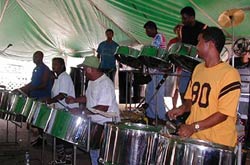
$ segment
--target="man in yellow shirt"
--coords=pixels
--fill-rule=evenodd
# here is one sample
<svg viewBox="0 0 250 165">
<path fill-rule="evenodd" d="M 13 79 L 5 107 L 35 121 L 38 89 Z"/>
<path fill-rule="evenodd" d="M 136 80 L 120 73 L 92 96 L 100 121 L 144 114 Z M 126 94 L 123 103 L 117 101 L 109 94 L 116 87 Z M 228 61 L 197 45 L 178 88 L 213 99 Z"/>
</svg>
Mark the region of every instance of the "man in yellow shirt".
<svg viewBox="0 0 250 165">
<path fill-rule="evenodd" d="M 176 119 L 176 117 L 181 115 L 185 112 L 191 111 L 190 115 L 184 124 L 179 128 L 178 133 L 181 137 L 190 137 L 234 147 L 237 141 L 236 120 L 237 114 L 236 116 L 237 107 L 240 95 L 240 76 L 237 70 L 228 64 L 220 61 L 220 53 L 225 43 L 225 37 L 222 31 L 215 27 L 210 27 L 201 32 L 198 37 L 198 46 L 197 44 L 198 55 L 205 61 L 197 66 L 196 67 L 193 72 L 192 77 L 185 95 L 186 100 L 183 105 L 168 112 L 169 119 Z"/>
</svg>

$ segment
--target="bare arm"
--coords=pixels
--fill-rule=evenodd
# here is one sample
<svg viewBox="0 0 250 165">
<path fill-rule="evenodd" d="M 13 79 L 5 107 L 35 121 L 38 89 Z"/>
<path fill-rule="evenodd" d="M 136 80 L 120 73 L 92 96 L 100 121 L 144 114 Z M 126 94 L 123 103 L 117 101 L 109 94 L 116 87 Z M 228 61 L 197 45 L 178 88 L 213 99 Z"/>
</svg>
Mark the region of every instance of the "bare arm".
<svg viewBox="0 0 250 165">
<path fill-rule="evenodd" d="M 86 103 L 86 96 L 83 96 L 75 98 L 71 96 L 68 96 L 65 100 L 67 104 L 80 103 Z"/>
<path fill-rule="evenodd" d="M 226 120 L 227 119 L 227 115 L 225 115 L 219 112 L 217 112 L 213 114 L 212 115 L 205 119 L 189 125 L 183 124 L 185 125 L 182 125 L 178 131 L 178 134 L 181 136 L 186 137 L 190 137 L 194 132 L 195 134 L 196 130 L 194 126 L 197 123 L 198 123 L 200 127 L 199 130 L 204 130 L 212 127 Z"/>
<path fill-rule="evenodd" d="M 109 111 L 108 110 L 109 106 L 103 105 L 98 105 L 92 108 L 105 112 Z"/>
<path fill-rule="evenodd" d="M 58 95 L 52 98 L 47 100 L 48 105 L 49 104 L 58 102 L 58 100 L 61 100 L 65 98 L 66 96 L 67 95 L 63 93 L 59 93 Z"/>
<path fill-rule="evenodd" d="M 190 100 L 186 100 L 181 106 L 177 108 L 173 108 L 173 109 L 167 112 L 167 116 L 168 115 L 170 119 L 174 119 L 175 121 L 176 117 L 180 116 L 186 112 L 189 112 L 191 109 L 192 101 Z"/>
</svg>

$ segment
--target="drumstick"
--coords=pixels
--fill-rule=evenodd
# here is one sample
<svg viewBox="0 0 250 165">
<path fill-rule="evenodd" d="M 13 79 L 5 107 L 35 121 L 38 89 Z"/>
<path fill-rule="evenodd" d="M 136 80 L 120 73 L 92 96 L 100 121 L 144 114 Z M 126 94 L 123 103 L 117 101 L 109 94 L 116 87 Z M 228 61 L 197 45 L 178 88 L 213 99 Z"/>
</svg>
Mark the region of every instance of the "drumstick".
<svg viewBox="0 0 250 165">
<path fill-rule="evenodd" d="M 19 88 L 17 90 L 23 95 L 26 97 L 27 97 L 29 96 L 25 93 Z"/>
<path fill-rule="evenodd" d="M 71 110 L 68 106 L 64 105 L 61 101 L 57 99 L 57 102 L 69 111 L 70 110 Z"/>
<path fill-rule="evenodd" d="M 105 112 L 92 108 L 88 108 L 89 111 L 95 113 L 95 114 L 99 114 L 105 117 L 112 118 L 113 117 L 117 117 L 117 113 L 115 112 Z"/>
</svg>

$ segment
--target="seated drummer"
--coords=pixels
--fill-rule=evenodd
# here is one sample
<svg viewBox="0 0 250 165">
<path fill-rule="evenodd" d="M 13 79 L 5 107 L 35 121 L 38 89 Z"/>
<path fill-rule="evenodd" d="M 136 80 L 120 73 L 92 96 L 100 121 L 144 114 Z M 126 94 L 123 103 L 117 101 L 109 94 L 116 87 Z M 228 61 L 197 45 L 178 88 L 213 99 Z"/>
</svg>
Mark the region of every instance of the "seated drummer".
<svg viewBox="0 0 250 165">
<path fill-rule="evenodd" d="M 113 112 L 117 114 L 116 119 L 118 121 L 120 121 L 120 115 L 118 105 L 116 100 L 114 84 L 108 76 L 102 72 L 99 68 L 100 64 L 98 58 L 94 56 L 87 56 L 81 65 L 84 69 L 84 74 L 89 81 L 88 82 L 88 86 L 86 91 L 86 95 L 77 98 L 69 97 L 66 98 L 66 102 L 69 103 L 86 103 L 86 108 L 88 109 L 92 109 L 92 108 L 105 112 Z M 91 114 L 93 115 L 90 115 L 92 122 L 96 123 L 102 126 L 103 126 L 105 122 L 111 122 L 113 118 L 110 118 L 95 114 L 95 115 Z M 90 149 L 90 154 L 92 165 L 98 164 L 99 150 L 99 146 L 98 149 Z"/>
<path fill-rule="evenodd" d="M 240 76 L 237 70 L 227 63 L 220 62 L 220 53 L 225 43 L 225 37 L 222 31 L 216 27 L 211 27 L 202 31 L 199 35 L 197 48 L 199 56 L 204 59 L 204 62 L 197 65 L 193 72 L 185 97 L 186 100 L 182 106 L 171 110 L 167 113 L 170 119 L 176 119 L 176 117 L 181 115 L 185 112 L 191 112 L 185 124 L 181 125 L 177 133 L 182 137 L 190 137 L 203 140 L 234 147 L 237 142 L 237 133 L 236 129 L 237 107 L 240 95 Z"/>
</svg>

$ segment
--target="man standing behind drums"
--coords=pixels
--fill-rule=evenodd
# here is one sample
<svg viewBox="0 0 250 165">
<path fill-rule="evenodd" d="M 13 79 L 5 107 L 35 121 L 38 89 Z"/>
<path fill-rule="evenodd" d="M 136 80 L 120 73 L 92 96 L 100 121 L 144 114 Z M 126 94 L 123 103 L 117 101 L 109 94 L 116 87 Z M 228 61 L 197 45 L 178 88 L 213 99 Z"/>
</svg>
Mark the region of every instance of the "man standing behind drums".
<svg viewBox="0 0 250 165">
<path fill-rule="evenodd" d="M 112 40 L 114 33 L 112 29 L 107 29 L 105 33 L 107 38 L 108 39 L 104 41 L 99 44 L 97 51 L 97 56 L 101 61 L 100 68 L 114 83 L 114 79 L 116 71 L 116 60 L 114 55 L 117 47 L 119 46 L 116 42 Z"/>
<path fill-rule="evenodd" d="M 33 61 L 36 65 L 36 66 L 33 70 L 31 81 L 31 82 L 24 86 L 20 88 L 20 90 L 30 97 L 33 98 L 40 100 L 45 100 L 51 96 L 51 91 L 53 83 L 52 79 L 51 78 L 51 72 L 49 68 L 43 63 L 43 56 L 44 58 L 43 52 L 39 51 L 36 51 L 33 55 Z"/>
<path fill-rule="evenodd" d="M 176 37 L 171 39 L 170 40 L 167 45 L 168 50 L 170 48 L 172 44 L 180 42 L 182 42 L 181 30 L 183 25 L 178 24 L 178 25 L 175 26 L 174 30 L 173 30 L 176 35 Z M 174 94 L 172 99 L 173 107 L 174 108 L 176 107 L 178 99 L 179 87 L 177 87 L 179 83 L 179 79 L 181 78 L 178 77 L 174 80 L 176 80 L 175 85 L 175 89 Z M 181 72 L 181 68 L 180 67 L 176 67 L 175 73 L 176 72 L 178 74 L 182 73 Z"/>
<path fill-rule="evenodd" d="M 102 127 L 99 128 L 103 127 L 104 123 L 107 122 L 111 122 L 112 118 L 116 118 L 117 121 L 120 121 L 120 115 L 118 105 L 116 101 L 115 91 L 114 84 L 99 68 L 100 63 L 99 62 L 98 58 L 94 56 L 87 56 L 83 62 L 82 65 L 84 69 L 84 73 L 89 80 L 88 85 L 85 96 L 79 97 L 78 98 L 68 97 L 66 100 L 67 103 L 86 103 L 86 108 L 91 111 L 91 110 L 95 109 L 101 111 L 105 114 L 105 112 L 109 112 L 114 114 L 113 117 L 106 117 L 98 114 L 94 114 L 90 115 L 92 122 L 96 123 Z M 97 165 L 98 163 L 99 151 L 101 149 L 97 148 L 99 149 L 90 149 L 90 154 L 92 165 Z"/>
<path fill-rule="evenodd" d="M 66 68 L 65 63 L 63 58 L 62 58 L 57 57 L 52 59 L 52 68 L 56 78 L 55 78 L 51 93 L 51 99 L 50 97 L 47 101 L 48 104 L 50 104 L 54 103 L 54 108 L 59 109 L 63 109 L 70 110 L 73 108 L 79 108 L 79 104 L 75 103 L 76 104 L 68 104 L 65 102 L 65 98 L 68 96 L 70 96 L 75 97 L 75 93 L 74 86 L 73 82 L 71 78 L 66 72 Z"/>
<path fill-rule="evenodd" d="M 173 31 L 176 35 L 177 36 L 171 39 L 170 40 L 167 45 L 168 50 L 169 49 L 171 45 L 175 43 L 182 42 L 182 38 L 181 34 L 182 26 L 184 26 L 179 24 L 175 26 Z"/>
<path fill-rule="evenodd" d="M 36 65 L 36 66 L 33 70 L 31 81 L 31 82 L 24 86 L 19 89 L 26 94 L 28 96 L 32 98 L 34 98 L 40 101 L 44 101 L 49 98 L 51 97 L 51 91 L 53 83 L 52 74 L 49 68 L 43 62 L 44 53 L 40 51 L 36 51 L 33 55 L 33 61 Z M 35 141 L 31 142 L 33 146 L 41 146 L 42 144 L 42 140 L 43 130 L 38 128 L 39 134 L 38 138 Z M 18 90 L 14 90 L 14 92 L 17 91 L 18 93 Z"/>
<path fill-rule="evenodd" d="M 63 58 L 59 58 L 57 57 L 52 59 L 52 69 L 55 74 L 55 78 L 51 93 L 51 98 L 47 99 L 46 103 L 50 104 L 54 104 L 53 107 L 57 109 L 63 109 L 70 110 L 73 108 L 79 108 L 79 104 L 76 103 L 72 104 L 67 104 L 64 99 L 68 96 L 76 97 L 75 96 L 75 92 L 73 82 L 71 78 L 66 72 L 66 68 L 65 63 Z M 72 157 L 73 145 L 69 143 L 57 138 L 56 143 L 57 161 L 61 163 L 71 164 L 72 160 Z"/>
<path fill-rule="evenodd" d="M 156 88 L 160 81 L 163 77 L 163 75 L 158 75 L 155 74 L 160 72 L 156 69 L 149 69 L 149 71 L 151 75 L 152 80 L 147 84 L 145 96 L 146 100 L 145 100 L 148 105 L 147 109 L 146 110 L 146 116 L 148 117 L 150 125 L 151 124 L 155 124 L 156 116 L 158 121 L 158 122 L 162 124 L 165 123 L 166 117 L 165 115 L 166 113 L 164 101 L 164 93 L 165 89 L 164 85 L 161 86 L 157 92 L 155 96 L 154 95 L 156 91 Z M 160 48 L 166 49 L 166 39 L 164 35 L 157 32 L 157 27 L 155 23 L 151 21 L 148 21 L 144 26 L 146 33 L 148 36 L 153 38 L 152 44 L 151 45 L 155 47 Z"/>
<path fill-rule="evenodd" d="M 193 8 L 188 6 L 182 9 L 180 13 L 182 17 L 182 21 L 183 25 L 180 32 L 181 32 L 182 43 L 194 45 L 196 46 L 198 42 L 198 40 L 197 39 L 200 32 L 208 26 L 196 20 L 195 19 L 195 12 Z M 183 102 L 184 95 L 188 85 L 191 75 L 192 74 L 186 71 L 182 71 L 179 83 L 179 91 Z"/>
<path fill-rule="evenodd" d="M 197 48 L 199 56 L 204 59 L 204 62 L 197 65 L 193 72 L 185 97 L 186 100 L 183 105 L 168 112 L 169 119 L 174 119 L 185 112 L 191 112 L 185 124 L 181 125 L 177 133 L 183 137 L 190 137 L 230 146 L 235 146 L 237 141 L 236 121 L 237 115 L 236 116 L 237 107 L 240 95 L 240 76 L 237 70 L 228 64 L 220 61 L 220 53 L 225 43 L 225 37 L 222 31 L 216 27 L 211 27 L 202 31 L 199 36 Z"/>
</svg>

